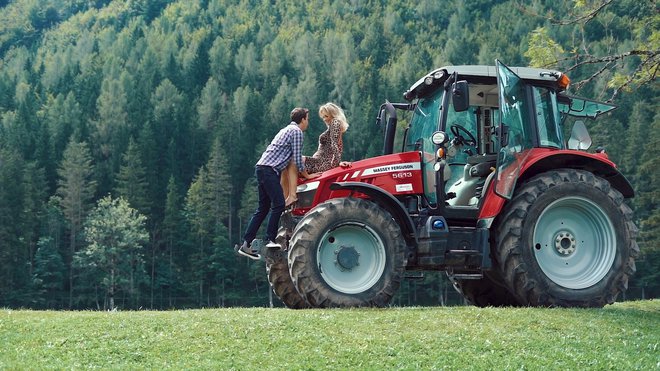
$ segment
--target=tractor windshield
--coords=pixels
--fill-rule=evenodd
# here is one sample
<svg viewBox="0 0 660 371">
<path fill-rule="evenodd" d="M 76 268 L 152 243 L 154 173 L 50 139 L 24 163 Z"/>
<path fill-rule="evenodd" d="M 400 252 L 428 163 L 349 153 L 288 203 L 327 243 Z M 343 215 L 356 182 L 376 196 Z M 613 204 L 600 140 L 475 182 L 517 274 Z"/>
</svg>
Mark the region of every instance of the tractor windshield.
<svg viewBox="0 0 660 371">
<path fill-rule="evenodd" d="M 431 134 L 437 129 L 440 115 L 440 108 L 443 90 L 439 89 L 435 93 L 419 100 L 417 103 L 409 126 L 404 145 L 404 151 L 422 150 L 422 144 L 424 143 L 423 147 L 427 147 L 429 151 L 433 152 L 433 145 L 430 141 Z"/>
<path fill-rule="evenodd" d="M 441 112 L 441 105 L 443 94 L 443 90 L 439 89 L 435 92 L 419 100 L 415 107 L 407 133 L 404 145 L 404 151 L 420 151 L 422 164 L 423 174 L 424 193 L 428 202 L 433 205 L 437 204 L 436 185 L 436 179 L 433 167 L 435 163 L 435 146 L 430 140 L 433 132 L 438 129 Z"/>
</svg>

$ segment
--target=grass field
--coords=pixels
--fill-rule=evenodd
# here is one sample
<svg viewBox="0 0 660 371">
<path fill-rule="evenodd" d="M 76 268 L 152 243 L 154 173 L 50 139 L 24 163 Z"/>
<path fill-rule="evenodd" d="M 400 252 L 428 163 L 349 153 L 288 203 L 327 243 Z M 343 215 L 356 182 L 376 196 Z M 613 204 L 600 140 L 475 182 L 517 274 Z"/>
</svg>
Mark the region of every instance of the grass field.
<svg viewBox="0 0 660 371">
<path fill-rule="evenodd" d="M 71 312 L 0 310 L 0 369 L 75 369 L 90 368 L 113 369 L 283 369 L 403 369 L 500 370 L 505 369 L 556 370 L 660 370 L 660 300 L 618 303 L 601 309 L 570 309 L 443 307 L 334 310 L 299 310 L 256 308 L 209 309 L 200 310 L 116 312 Z"/>
</svg>

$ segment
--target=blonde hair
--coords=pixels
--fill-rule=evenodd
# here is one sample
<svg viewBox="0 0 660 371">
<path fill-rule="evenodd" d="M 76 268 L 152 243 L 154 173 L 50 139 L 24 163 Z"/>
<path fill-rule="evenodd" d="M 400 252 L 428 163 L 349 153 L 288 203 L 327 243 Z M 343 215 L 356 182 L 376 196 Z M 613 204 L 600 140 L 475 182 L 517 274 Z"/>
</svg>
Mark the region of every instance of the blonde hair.
<svg viewBox="0 0 660 371">
<path fill-rule="evenodd" d="M 323 105 L 319 108 L 319 115 L 327 114 L 333 118 L 339 121 L 342 133 L 348 129 L 349 125 L 347 121 L 344 113 L 342 109 L 337 105 L 330 102 Z"/>
</svg>

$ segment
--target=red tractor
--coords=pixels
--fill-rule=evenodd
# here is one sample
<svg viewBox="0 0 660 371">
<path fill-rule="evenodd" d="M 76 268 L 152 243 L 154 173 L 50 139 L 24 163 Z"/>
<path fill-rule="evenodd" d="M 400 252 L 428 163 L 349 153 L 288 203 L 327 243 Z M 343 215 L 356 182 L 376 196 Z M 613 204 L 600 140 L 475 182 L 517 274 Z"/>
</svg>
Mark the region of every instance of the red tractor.
<svg viewBox="0 0 660 371">
<path fill-rule="evenodd" d="M 635 258 L 639 252 L 631 210 L 623 201 L 635 195 L 629 182 L 602 150 L 586 152 L 592 143 L 582 119 L 594 119 L 616 108 L 612 105 L 567 95 L 568 77 L 559 71 L 530 68 L 509 68 L 498 61 L 495 66 L 450 66 L 433 70 L 410 87 L 403 96 L 409 103 L 383 103 L 377 121 L 384 126 L 384 155 L 354 162 L 350 169 L 337 168 L 324 172 L 321 177 L 299 185 L 297 207 L 283 216 L 278 242 L 287 249 L 265 251 L 268 279 L 279 298 L 290 308 L 387 306 L 398 289 L 406 271 L 444 271 L 465 299 L 476 306 L 528 306 L 601 307 L 612 302 L 626 289 L 629 277 L 635 272 Z M 410 117 L 401 138 L 395 138 L 399 111 Z M 568 140 L 564 128 L 572 122 L 573 127 Z"/>
</svg>

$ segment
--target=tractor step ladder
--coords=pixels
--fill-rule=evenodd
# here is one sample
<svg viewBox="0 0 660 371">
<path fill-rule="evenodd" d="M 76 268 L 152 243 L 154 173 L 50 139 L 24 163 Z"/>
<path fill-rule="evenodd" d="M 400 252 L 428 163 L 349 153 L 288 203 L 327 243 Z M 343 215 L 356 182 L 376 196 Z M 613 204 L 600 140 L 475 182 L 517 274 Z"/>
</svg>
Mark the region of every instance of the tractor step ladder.
<svg viewBox="0 0 660 371">
<path fill-rule="evenodd" d="M 481 269 L 470 269 L 463 271 L 453 271 L 450 273 L 452 277 L 456 279 L 469 280 L 477 280 L 483 278 L 483 273 Z M 446 252 L 447 255 L 452 255 L 456 256 L 467 255 L 478 256 L 483 254 L 479 251 L 470 249 L 461 250 L 457 249 L 453 249 Z"/>
<path fill-rule="evenodd" d="M 484 278 L 482 273 L 454 273 L 453 272 L 452 277 L 456 279 L 468 280 L 475 280 Z"/>
<path fill-rule="evenodd" d="M 425 272 L 406 272 L 404 276 L 405 279 L 414 280 L 422 280 L 425 278 L 424 273 Z"/>
</svg>

